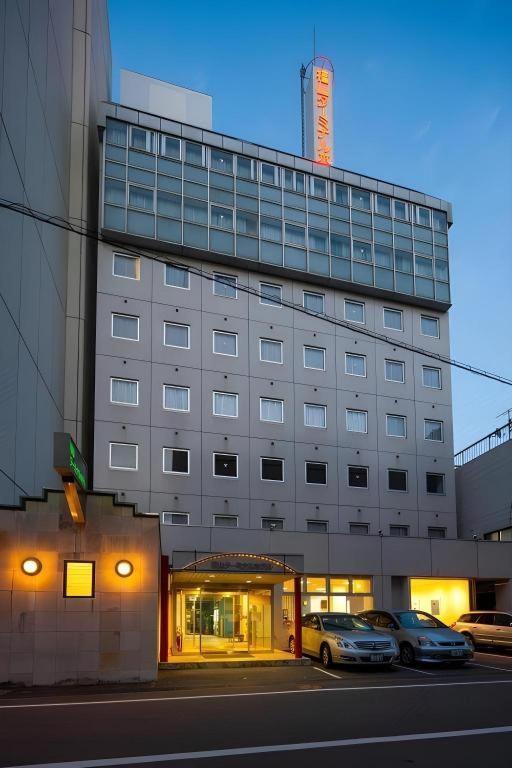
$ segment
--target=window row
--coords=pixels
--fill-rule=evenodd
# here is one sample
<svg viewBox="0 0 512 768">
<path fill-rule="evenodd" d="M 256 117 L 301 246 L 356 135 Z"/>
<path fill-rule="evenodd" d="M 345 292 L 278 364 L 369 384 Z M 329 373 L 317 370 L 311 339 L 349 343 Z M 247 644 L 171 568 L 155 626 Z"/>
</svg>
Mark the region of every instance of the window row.
<svg viewBox="0 0 512 768">
<path fill-rule="evenodd" d="M 192 166 L 207 167 L 215 174 L 223 174 L 273 187 L 280 187 L 293 193 L 331 201 L 335 204 L 353 207 L 388 217 L 392 216 L 403 221 L 414 221 L 421 226 L 432 227 L 437 231 L 446 232 L 448 227 L 446 213 L 379 194 L 297 171 L 203 145 L 196 142 L 158 133 L 151 130 L 109 119 L 107 123 L 107 142 L 112 145 L 130 149 L 132 156 L 130 160 L 136 163 L 137 153 L 156 155 L 169 160 L 184 162 Z M 143 158 L 140 165 L 147 167 Z"/>
</svg>

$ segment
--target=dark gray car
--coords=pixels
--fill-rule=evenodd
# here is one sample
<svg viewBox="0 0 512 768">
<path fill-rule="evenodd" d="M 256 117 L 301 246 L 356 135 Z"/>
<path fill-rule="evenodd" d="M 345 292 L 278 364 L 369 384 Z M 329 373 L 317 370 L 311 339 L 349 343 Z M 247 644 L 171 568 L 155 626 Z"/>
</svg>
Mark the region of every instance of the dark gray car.
<svg viewBox="0 0 512 768">
<path fill-rule="evenodd" d="M 484 646 L 507 648 L 512 648 L 512 613 L 495 611 L 473 611 L 463 614 L 451 627 L 464 635 L 468 643 L 471 647 Z"/>
</svg>

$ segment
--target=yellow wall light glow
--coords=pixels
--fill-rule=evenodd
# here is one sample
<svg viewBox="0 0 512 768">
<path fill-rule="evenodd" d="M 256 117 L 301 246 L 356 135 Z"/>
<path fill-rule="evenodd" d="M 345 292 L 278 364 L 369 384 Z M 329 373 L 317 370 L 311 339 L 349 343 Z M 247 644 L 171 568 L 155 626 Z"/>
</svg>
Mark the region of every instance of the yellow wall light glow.
<svg viewBox="0 0 512 768">
<path fill-rule="evenodd" d="M 121 560 L 116 563 L 115 568 L 116 573 L 121 577 L 126 577 L 130 576 L 133 572 L 134 568 L 132 563 L 127 560 Z"/>
<path fill-rule="evenodd" d="M 411 609 L 426 611 L 448 625 L 457 620 L 461 614 L 470 610 L 470 587 L 468 579 L 410 578 L 410 587 Z"/>
<path fill-rule="evenodd" d="M 31 576 L 36 575 L 42 570 L 42 564 L 40 560 L 34 557 L 30 557 L 25 559 L 22 563 L 21 567 L 24 573 Z"/>
</svg>

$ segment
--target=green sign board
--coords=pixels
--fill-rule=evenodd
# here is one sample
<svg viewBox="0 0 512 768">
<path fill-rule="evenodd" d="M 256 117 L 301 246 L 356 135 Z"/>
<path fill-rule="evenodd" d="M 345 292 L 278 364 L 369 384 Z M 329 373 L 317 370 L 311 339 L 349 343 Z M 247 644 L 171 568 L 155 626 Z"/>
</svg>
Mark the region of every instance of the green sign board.
<svg viewBox="0 0 512 768">
<path fill-rule="evenodd" d="M 70 434 L 66 433 L 54 433 L 54 467 L 56 471 L 64 477 L 72 477 L 81 489 L 87 490 L 87 465 Z"/>
</svg>

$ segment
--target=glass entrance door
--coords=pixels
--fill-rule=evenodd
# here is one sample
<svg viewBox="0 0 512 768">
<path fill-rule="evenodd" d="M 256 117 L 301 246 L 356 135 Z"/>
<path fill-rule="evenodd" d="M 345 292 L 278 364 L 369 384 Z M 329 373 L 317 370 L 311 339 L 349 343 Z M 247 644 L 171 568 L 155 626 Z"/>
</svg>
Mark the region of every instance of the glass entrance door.
<svg viewBox="0 0 512 768">
<path fill-rule="evenodd" d="M 176 630 L 180 650 L 185 653 L 235 653 L 247 651 L 249 647 L 248 618 L 248 591 L 210 591 L 194 589 L 185 589 L 177 593 L 176 608 L 177 619 Z"/>
</svg>

